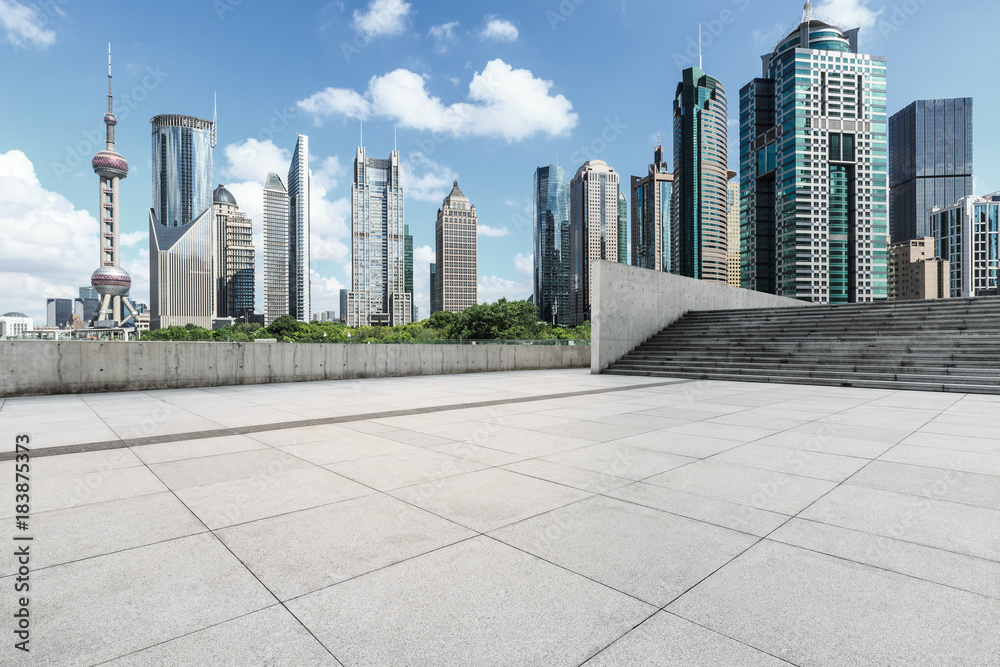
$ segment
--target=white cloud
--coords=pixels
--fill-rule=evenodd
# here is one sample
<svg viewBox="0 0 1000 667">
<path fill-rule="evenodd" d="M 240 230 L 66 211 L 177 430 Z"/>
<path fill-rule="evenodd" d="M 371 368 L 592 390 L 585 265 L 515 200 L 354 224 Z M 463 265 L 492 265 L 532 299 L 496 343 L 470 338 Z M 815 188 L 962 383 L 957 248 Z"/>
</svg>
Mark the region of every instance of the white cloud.
<svg viewBox="0 0 1000 667">
<path fill-rule="evenodd" d="M 311 301 L 314 312 L 333 310 L 340 314 L 340 290 L 347 287 L 340 282 L 336 277 L 325 277 L 319 274 L 315 269 L 311 269 Z"/>
<path fill-rule="evenodd" d="M 410 14 L 411 4 L 402 0 L 372 0 L 368 6 L 367 11 L 355 10 L 353 15 L 354 19 L 353 26 L 356 31 L 369 40 L 377 37 L 402 34 L 406 26 L 406 17 Z"/>
<path fill-rule="evenodd" d="M 534 275 L 534 258 L 533 253 L 526 254 L 518 253 L 514 259 L 515 268 L 520 272 L 532 276 Z"/>
<path fill-rule="evenodd" d="M 501 278 L 495 275 L 489 276 L 484 275 L 479 277 L 478 284 L 478 297 L 479 303 L 489 303 L 494 302 L 504 296 L 509 300 L 525 300 L 532 292 L 532 285 L 526 281 L 514 281 Z"/>
<path fill-rule="evenodd" d="M 437 25 L 430 28 L 428 34 L 435 40 L 435 51 L 441 55 L 447 52 L 449 44 L 454 42 L 456 38 L 453 30 L 459 26 L 458 21 Z"/>
<path fill-rule="evenodd" d="M 505 42 L 513 42 L 517 41 L 519 34 L 518 29 L 509 21 L 495 17 L 487 17 L 487 22 L 485 27 L 480 33 L 480 37 L 485 40 L 491 40 Z"/>
<path fill-rule="evenodd" d="M 364 94 L 347 89 L 328 88 L 298 102 L 299 108 L 315 116 L 318 123 L 324 117 L 339 116 L 362 119 L 377 117 L 391 120 L 401 127 L 456 137 L 483 136 L 501 137 L 510 142 L 523 140 L 540 133 L 555 136 L 565 135 L 577 124 L 578 116 L 572 112 L 572 103 L 561 94 L 551 95 L 552 82 L 535 77 L 530 70 L 516 69 L 498 58 L 487 63 L 482 72 L 476 72 L 470 83 L 466 102 L 458 102 L 447 105 L 427 91 L 425 77 L 404 68 L 371 78 Z"/>
<path fill-rule="evenodd" d="M 148 231 L 135 231 L 137 232 L 120 233 L 119 241 L 121 247 L 133 247 L 138 245 L 140 247 L 148 247 Z"/>
<path fill-rule="evenodd" d="M 868 0 L 822 0 L 815 8 L 815 13 L 828 18 L 848 28 L 860 27 L 864 30 L 875 26 L 878 16 L 883 10 L 874 11 L 868 7 Z"/>
<path fill-rule="evenodd" d="M 477 235 L 489 237 L 501 237 L 509 234 L 509 230 L 506 226 L 494 227 L 483 224 L 477 224 Z"/>
<path fill-rule="evenodd" d="M 290 150 L 278 147 L 271 140 L 263 141 L 253 138 L 249 138 L 243 142 L 226 145 L 224 151 L 228 164 L 220 171 L 223 175 L 233 181 L 258 181 L 263 183 L 268 173 L 273 172 L 284 175 L 287 171 L 291 156 Z"/>
<path fill-rule="evenodd" d="M 759 49 L 771 48 L 777 44 L 775 43 L 783 37 L 787 26 L 776 23 L 770 30 L 764 31 L 755 30 L 752 34 L 755 44 Z"/>
<path fill-rule="evenodd" d="M 436 262 L 436 255 L 434 249 L 427 245 L 415 247 L 413 252 L 414 274 L 414 305 L 419 308 L 418 318 L 425 319 L 431 315 L 429 293 L 429 264 Z"/>
<path fill-rule="evenodd" d="M 34 318 L 37 326 L 45 323 L 46 298 L 76 298 L 80 286 L 89 285 L 91 273 L 98 267 L 99 229 L 98 222 L 89 212 L 77 209 L 61 194 L 48 191 L 39 182 L 31 160 L 19 149 L 0 154 L 0 291 L 0 312 L 20 311 Z"/>
<path fill-rule="evenodd" d="M 435 202 L 440 204 L 450 191 L 458 175 L 453 170 L 430 159 L 420 152 L 413 152 L 405 159 L 401 161 L 401 179 L 405 196 L 419 201 Z"/>
<path fill-rule="evenodd" d="M 54 31 L 44 27 L 49 18 L 44 14 L 37 5 L 26 6 L 14 0 L 0 0 L 0 24 L 5 32 L 6 40 L 15 47 L 20 48 L 32 46 L 44 49 L 56 42 L 56 35 Z M 62 9 L 52 8 L 55 13 L 62 14 Z"/>
</svg>

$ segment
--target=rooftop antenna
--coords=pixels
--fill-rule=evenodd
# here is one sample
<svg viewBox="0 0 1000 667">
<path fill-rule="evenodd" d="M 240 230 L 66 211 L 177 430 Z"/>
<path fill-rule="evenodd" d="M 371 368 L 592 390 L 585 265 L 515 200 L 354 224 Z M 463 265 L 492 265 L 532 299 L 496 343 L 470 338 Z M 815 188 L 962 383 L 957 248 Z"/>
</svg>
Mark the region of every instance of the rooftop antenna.
<svg viewBox="0 0 1000 667">
<path fill-rule="evenodd" d="M 656 147 L 657 146 L 658 148 L 661 144 L 661 134 L 659 130 L 657 133 Z"/>
<path fill-rule="evenodd" d="M 813 9 L 811 0 L 807 0 L 804 5 L 803 18 L 803 23 L 807 23 L 812 20 L 813 16 Z"/>
<path fill-rule="evenodd" d="M 213 93 L 214 103 L 213 120 L 211 134 L 211 147 L 214 148 L 217 143 L 217 93 Z"/>
<path fill-rule="evenodd" d="M 699 43 L 698 41 L 699 49 L 699 69 L 702 69 L 702 26 L 699 22 Z"/>
<path fill-rule="evenodd" d="M 396 138 L 397 134 L 397 127 L 398 126 L 394 125 L 394 152 L 398 151 L 397 150 L 397 142 Z"/>
<path fill-rule="evenodd" d="M 363 120 L 359 119 L 360 135 L 360 147 L 363 148 Z"/>
</svg>

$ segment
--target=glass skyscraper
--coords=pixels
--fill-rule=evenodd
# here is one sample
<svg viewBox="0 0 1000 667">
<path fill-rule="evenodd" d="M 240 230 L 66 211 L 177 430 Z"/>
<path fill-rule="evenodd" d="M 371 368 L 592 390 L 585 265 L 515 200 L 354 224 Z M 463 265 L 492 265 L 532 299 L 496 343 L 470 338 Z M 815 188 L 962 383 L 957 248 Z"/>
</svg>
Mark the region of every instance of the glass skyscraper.
<svg viewBox="0 0 1000 667">
<path fill-rule="evenodd" d="M 973 98 L 917 100 L 889 118 L 889 229 L 892 242 L 922 238 L 930 235 L 927 217 L 932 207 L 950 207 L 973 192 Z"/>
<path fill-rule="evenodd" d="M 289 199 L 287 191 L 278 174 L 271 172 L 266 179 L 263 192 L 263 273 L 264 301 L 264 323 L 267 327 L 277 318 L 290 314 L 289 291 L 290 246 L 289 237 Z"/>
<path fill-rule="evenodd" d="M 212 150 L 214 143 L 215 122 L 182 115 L 162 115 L 152 118 L 152 179 L 153 205 L 149 214 L 151 329 L 190 324 L 211 328 L 215 309 L 215 291 L 213 265 Z"/>
<path fill-rule="evenodd" d="M 773 52 L 762 56 L 763 74 L 740 89 L 741 280 L 742 287 L 822 303 L 868 302 L 886 297 L 887 197 L 886 59 L 857 52 L 858 29 L 844 30 L 814 17 L 808 2 L 799 26 L 786 35 Z"/>
<path fill-rule="evenodd" d="M 569 326 L 571 315 L 570 284 L 571 269 L 570 262 L 570 227 L 569 186 L 564 169 L 554 164 L 536 168 L 533 180 L 533 297 L 540 320 L 563 326 Z"/>
<path fill-rule="evenodd" d="M 352 288 L 348 295 L 346 324 L 352 327 L 374 325 L 397 325 L 410 323 L 412 316 L 411 295 L 405 291 L 405 242 L 403 189 L 400 180 L 398 151 L 393 150 L 388 159 L 368 158 L 363 147 L 358 146 L 354 165 L 354 178 L 352 190 Z"/>
<path fill-rule="evenodd" d="M 617 262 L 624 264 L 628 264 L 628 201 L 624 194 L 619 189 L 618 198 L 618 255 Z"/>
<path fill-rule="evenodd" d="M 632 229 L 631 256 L 632 265 L 653 270 L 668 272 L 672 271 L 671 256 L 671 213 L 673 185 L 673 178 L 664 159 L 662 146 L 657 146 L 654 152 L 654 161 L 645 177 L 631 176 L 632 213 L 631 222 Z"/>
<path fill-rule="evenodd" d="M 404 251 L 405 255 L 404 262 L 404 280 L 406 293 L 410 294 L 411 308 L 413 304 L 413 237 L 409 233 L 408 225 L 404 225 Z M 415 317 L 410 318 L 415 321 Z"/>
<path fill-rule="evenodd" d="M 718 80 L 704 73 L 699 66 L 682 71 L 682 81 L 677 85 L 673 107 L 673 141 L 674 163 L 672 251 L 672 272 L 688 277 L 726 283 L 727 266 L 726 245 L 727 213 L 726 208 L 727 186 L 727 103 L 724 89 Z"/>
<path fill-rule="evenodd" d="M 287 177 L 288 211 L 288 304 L 289 308 L 288 313 L 300 321 L 309 322 L 311 315 L 310 231 L 310 183 L 308 137 L 304 135 L 298 135 Z"/>
</svg>

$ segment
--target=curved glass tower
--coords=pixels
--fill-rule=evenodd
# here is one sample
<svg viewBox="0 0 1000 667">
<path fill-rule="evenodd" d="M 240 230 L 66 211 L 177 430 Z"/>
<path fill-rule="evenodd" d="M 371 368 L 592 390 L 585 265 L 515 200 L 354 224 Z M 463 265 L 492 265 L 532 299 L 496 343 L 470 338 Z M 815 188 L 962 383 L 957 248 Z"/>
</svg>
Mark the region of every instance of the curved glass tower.
<svg viewBox="0 0 1000 667">
<path fill-rule="evenodd" d="M 533 274 L 534 300 L 539 318 L 547 322 L 564 326 L 569 325 L 571 314 L 570 287 L 570 235 L 569 186 L 564 169 L 556 165 L 540 166 L 535 171 L 533 181 L 533 229 L 534 261 Z"/>
</svg>

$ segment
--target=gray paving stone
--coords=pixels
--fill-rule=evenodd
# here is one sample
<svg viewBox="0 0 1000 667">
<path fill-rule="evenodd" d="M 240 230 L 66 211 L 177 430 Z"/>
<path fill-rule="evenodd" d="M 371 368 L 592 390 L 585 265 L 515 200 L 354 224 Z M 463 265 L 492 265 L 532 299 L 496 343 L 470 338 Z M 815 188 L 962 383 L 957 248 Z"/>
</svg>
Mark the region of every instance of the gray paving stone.
<svg viewBox="0 0 1000 667">
<path fill-rule="evenodd" d="M 546 427 L 541 430 L 551 433 L 577 438 L 594 442 L 605 442 L 643 433 L 652 430 L 656 427 L 644 427 L 636 425 L 609 424 L 593 421 L 578 421 L 567 424 L 563 424 Z"/>
<path fill-rule="evenodd" d="M 997 437 L 989 438 L 984 438 L 935 433 L 929 433 L 921 431 L 914 433 L 899 444 L 924 446 L 947 450 L 975 452 L 990 454 L 1000 453 L 1000 430 L 998 430 Z"/>
<path fill-rule="evenodd" d="M 205 665 L 217 667 L 244 667 L 248 665 L 266 665 L 270 667 L 340 667 L 340 663 L 282 606 L 277 605 L 255 612 L 105 663 L 109 667 L 201 667 Z"/>
<path fill-rule="evenodd" d="M 167 491 L 166 487 L 144 465 L 125 468 L 111 468 L 83 474 L 75 474 L 52 477 L 30 475 L 30 509 L 33 514 Z M 16 484 L 0 484 L 0 498 L 11 500 L 0 504 L 0 517 L 12 517 L 16 514 L 13 502 Z"/>
<path fill-rule="evenodd" d="M 870 462 L 866 459 L 839 456 L 803 449 L 791 449 L 754 442 L 728 450 L 713 457 L 712 460 L 733 464 L 776 471 L 837 482 L 841 482 Z"/>
<path fill-rule="evenodd" d="M 355 434 L 341 438 L 280 447 L 281 451 L 308 462 L 317 465 L 324 465 L 367 458 L 375 456 L 413 451 L 414 447 L 378 435 L 366 434 Z"/>
<path fill-rule="evenodd" d="M 962 666 L 991 664 L 1000 653 L 1000 635 L 995 631 L 1000 617 L 1000 601 L 787 545 L 767 541 L 754 547 L 668 607 L 675 614 L 798 665 L 911 665 Z"/>
<path fill-rule="evenodd" d="M 724 665 L 738 665 L 742 667 L 776 667 L 785 666 L 789 663 L 688 621 L 668 612 L 659 612 L 584 664 L 584 667 L 718 667 Z"/>
<path fill-rule="evenodd" d="M 569 486 L 593 493 L 601 493 L 624 485 L 633 483 L 632 480 L 555 463 L 541 459 L 529 459 L 502 466 L 507 470 Z"/>
<path fill-rule="evenodd" d="M 169 487 L 176 490 L 209 485 L 234 480 L 266 476 L 292 470 L 308 468 L 310 464 L 283 451 L 267 447 L 262 449 L 196 458 L 191 458 L 156 464 L 152 464 L 148 467 Z"/>
<path fill-rule="evenodd" d="M 494 531 L 490 535 L 497 539 L 656 606 L 662 607 L 716 569 L 757 541 L 755 537 L 661 511 L 606 497 L 594 497 Z"/>
<path fill-rule="evenodd" d="M 968 472 L 894 463 L 883 461 L 874 461 L 849 479 L 848 484 L 862 486 L 935 499 L 944 500 L 1000 510 L 1000 485 L 995 476 L 974 474 Z"/>
<path fill-rule="evenodd" d="M 545 456 L 543 460 L 634 480 L 638 480 L 691 463 L 694 459 L 687 457 L 641 449 L 620 444 L 616 442 L 607 442 Z"/>
<path fill-rule="evenodd" d="M 412 448 L 408 451 L 331 464 L 324 467 L 343 476 L 382 491 L 423 483 L 432 483 L 437 480 L 456 475 L 483 469 L 488 467 L 465 458 L 452 456 L 434 451 Z"/>
<path fill-rule="evenodd" d="M 880 460 L 906 464 L 927 466 L 947 470 L 956 470 L 987 475 L 1000 476 L 1000 452 L 996 454 L 933 448 L 925 446 L 905 445 L 900 444 L 894 447 L 881 456 Z"/>
<path fill-rule="evenodd" d="M 893 446 L 889 443 L 853 438 L 847 438 L 835 437 L 824 433 L 812 434 L 793 431 L 785 431 L 761 439 L 756 442 L 762 445 L 769 445 L 794 449 L 813 451 L 836 455 L 873 459 L 877 458 Z"/>
<path fill-rule="evenodd" d="M 423 665 L 427 666 L 476 665 L 544 665 L 552 667 L 575 667 L 655 611 L 653 607 L 486 537 L 477 537 L 288 602 L 289 609 L 346 665 Z"/>
<path fill-rule="evenodd" d="M 392 491 L 391 495 L 479 532 L 485 532 L 585 498 L 591 494 L 576 489 L 505 470 L 495 468 L 442 479 L 430 484 L 421 484 Z"/>
<path fill-rule="evenodd" d="M 739 426 L 708 421 L 699 421 L 671 428 L 667 431 L 722 439 L 734 440 L 740 442 L 748 442 L 762 438 L 777 432 L 779 428 L 761 428 L 746 426 Z"/>
<path fill-rule="evenodd" d="M 671 454 L 695 458 L 705 458 L 740 445 L 730 440 L 678 433 L 670 430 L 659 430 L 614 441 L 615 445 L 626 445 Z"/>
<path fill-rule="evenodd" d="M 194 458 L 198 458 L 256 450 L 269 449 L 268 445 L 243 435 L 236 435 L 211 438 L 187 440 L 176 442 L 137 446 L 131 450 L 143 462 L 147 464 L 163 463 Z"/>
<path fill-rule="evenodd" d="M 530 457 L 463 442 L 455 442 L 444 445 L 440 445 L 429 448 L 434 451 L 457 457 L 463 458 L 489 466 L 497 466 L 504 465 Z"/>
<path fill-rule="evenodd" d="M 282 515 L 220 530 L 217 534 L 247 567 L 281 600 L 287 600 L 473 536 L 474 532 L 396 499 L 378 494 Z"/>
</svg>

